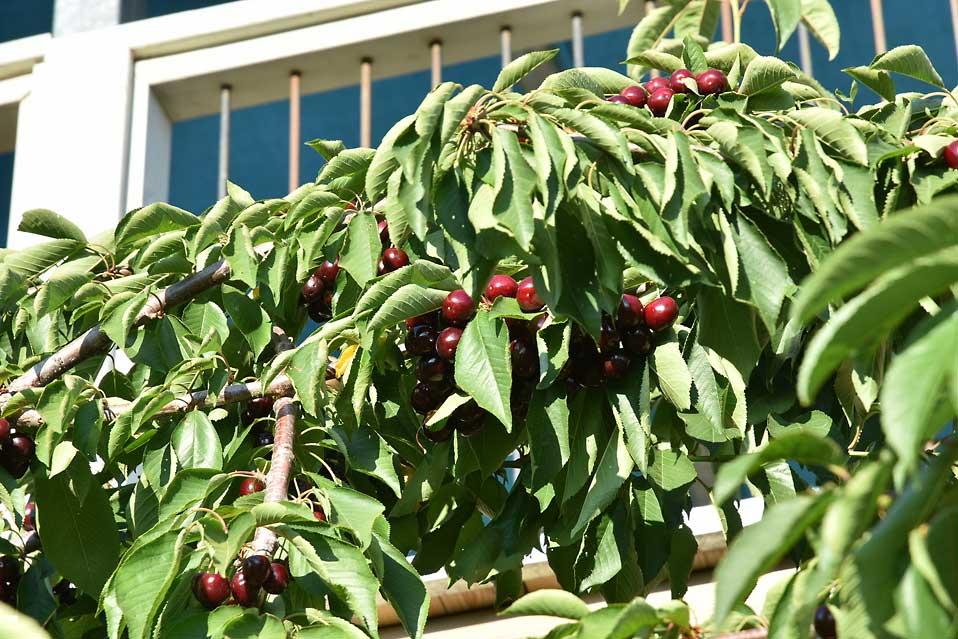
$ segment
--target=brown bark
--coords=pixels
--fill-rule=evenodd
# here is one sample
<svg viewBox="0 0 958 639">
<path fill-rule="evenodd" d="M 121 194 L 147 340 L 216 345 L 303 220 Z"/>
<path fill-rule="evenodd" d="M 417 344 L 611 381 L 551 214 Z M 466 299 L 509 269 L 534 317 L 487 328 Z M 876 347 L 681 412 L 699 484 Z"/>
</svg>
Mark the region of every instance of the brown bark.
<svg viewBox="0 0 958 639">
<path fill-rule="evenodd" d="M 274 404 L 276 419 L 271 464 L 265 482 L 264 503 L 277 503 L 287 499 L 291 469 L 294 461 L 293 448 L 297 415 L 297 408 L 293 400 L 287 397 L 281 397 Z M 277 543 L 276 533 L 267 527 L 259 527 L 256 532 L 250 549 L 252 554 L 262 554 L 271 556 Z"/>
<path fill-rule="evenodd" d="M 259 381 L 229 385 L 214 397 L 210 397 L 208 391 L 202 390 L 180 395 L 161 409 L 156 416 L 184 413 L 198 408 L 202 409 L 233 404 L 264 395 L 278 397 L 292 396 L 294 392 L 290 379 L 282 373 L 276 377 L 264 391 Z M 120 398 L 108 398 L 103 401 L 107 419 L 111 420 L 130 409 L 133 403 Z M 35 409 L 28 409 L 17 418 L 17 427 L 39 427 L 43 422 L 41 415 Z M 335 389 L 328 381 L 326 386 Z"/>
<path fill-rule="evenodd" d="M 0 405 L 5 404 L 9 397 L 28 388 L 43 386 L 53 381 L 80 362 L 91 356 L 105 352 L 114 344 L 98 324 L 34 366 L 7 386 L 6 393 L 0 397 Z M 193 299 L 201 293 L 227 280 L 231 273 L 229 265 L 224 261 L 220 261 L 150 296 L 134 321 L 134 326 L 141 326 L 160 316 L 168 309 Z"/>
</svg>

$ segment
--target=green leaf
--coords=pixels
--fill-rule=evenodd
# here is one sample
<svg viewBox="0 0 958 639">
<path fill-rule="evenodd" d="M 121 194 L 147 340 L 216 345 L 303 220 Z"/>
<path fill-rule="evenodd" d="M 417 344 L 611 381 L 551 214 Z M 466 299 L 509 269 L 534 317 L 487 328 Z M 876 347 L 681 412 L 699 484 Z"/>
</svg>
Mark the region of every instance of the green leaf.
<svg viewBox="0 0 958 639">
<path fill-rule="evenodd" d="M 222 446 L 213 424 L 205 413 L 198 411 L 190 411 L 172 432 L 171 441 L 181 468 L 208 468 L 220 470 L 223 464 Z"/>
<path fill-rule="evenodd" d="M 692 376 L 679 348 L 678 342 L 674 340 L 658 345 L 653 352 L 653 368 L 658 378 L 660 388 L 667 399 L 679 410 L 688 410 L 691 406 Z"/>
<path fill-rule="evenodd" d="M 60 239 L 33 245 L 5 254 L 4 264 L 9 270 L 18 275 L 25 277 L 32 277 L 45 271 L 62 260 L 68 257 L 81 248 L 82 244 L 73 239 Z"/>
<path fill-rule="evenodd" d="M 762 467 L 781 460 L 790 460 L 809 465 L 826 466 L 843 464 L 845 456 L 839 446 L 832 440 L 801 432 L 782 435 L 772 440 L 757 452 L 740 456 L 723 464 L 719 469 L 713 488 L 713 498 L 715 502 L 721 504 L 733 497 L 749 475 L 756 473 Z"/>
<path fill-rule="evenodd" d="M 94 597 L 98 595 L 119 561 L 120 551 L 120 540 L 107 494 L 92 475 L 87 460 L 76 456 L 67 471 L 50 478 L 36 476 L 36 498 L 38 518 L 38 530 L 42 539 L 45 556 L 63 576 Z"/>
<path fill-rule="evenodd" d="M 742 602 L 755 585 L 759 576 L 774 567 L 795 543 L 801 539 L 806 529 L 818 521 L 829 503 L 828 494 L 815 497 L 800 496 L 788 501 L 777 503 L 770 507 L 759 522 L 744 529 L 732 544 L 715 571 L 716 597 L 714 619 L 719 623 L 725 620 L 736 605 Z"/>
<path fill-rule="evenodd" d="M 958 407 L 954 405 L 950 411 L 947 389 L 958 383 L 958 313 L 954 304 L 918 327 L 907 348 L 898 352 L 892 361 L 881 389 L 881 422 L 889 445 L 898 455 L 902 469 L 912 470 L 918 462 L 925 443 L 941 430 L 941 422 L 934 418 L 954 414 Z"/>
<path fill-rule="evenodd" d="M 374 544 L 381 555 L 382 561 L 381 578 L 383 592 L 397 614 L 404 628 L 411 638 L 416 639 L 422 636 L 429 610 L 430 598 L 427 590 L 420 576 L 409 563 L 404 555 L 379 534 L 374 534 Z"/>
<path fill-rule="evenodd" d="M 685 63 L 685 67 L 693 73 L 697 75 L 707 70 L 708 66 L 703 49 L 691 36 L 686 36 L 683 42 L 683 60 Z"/>
<path fill-rule="evenodd" d="M 12 637 L 16 637 L 19 639 L 49 639 L 49 636 L 39 624 L 28 616 L 20 613 L 14 608 L 4 603 L 0 603 L 0 627 Z"/>
<path fill-rule="evenodd" d="M 550 483 L 568 462 L 570 453 L 569 428 L 569 409 L 565 394 L 560 392 L 556 384 L 546 389 L 533 393 L 526 418 L 526 425 L 529 435 L 532 479 L 531 485 L 535 491 Z"/>
<path fill-rule="evenodd" d="M 481 312 L 465 328 L 456 352 L 455 367 L 455 378 L 457 386 L 474 398 L 476 402 L 502 422 L 508 432 L 512 430 L 512 417 L 510 407 L 510 397 L 512 386 L 512 370 L 508 334 L 504 322 L 493 318 L 489 313 Z"/>
<path fill-rule="evenodd" d="M 348 227 L 346 243 L 340 258 L 340 266 L 349 273 L 359 286 L 363 286 L 376 276 L 378 262 L 383 249 L 379 236 L 378 227 L 374 216 L 370 214 L 359 213 L 350 220 Z"/>
<path fill-rule="evenodd" d="M 910 314 L 923 297 L 937 295 L 958 280 L 958 247 L 931 256 L 919 259 L 906 266 L 895 269 L 879 279 L 868 289 L 836 312 L 810 342 L 799 371 L 798 384 L 799 398 L 805 403 L 810 402 L 824 382 L 844 360 L 867 345 L 876 343 Z"/>
<path fill-rule="evenodd" d="M 792 111 L 789 116 L 801 125 L 809 129 L 828 146 L 836 152 L 843 158 L 860 165 L 867 166 L 868 162 L 868 153 L 866 145 L 860 133 L 843 116 L 841 112 L 821 107 L 806 107 L 801 109 Z"/>
<path fill-rule="evenodd" d="M 269 317 L 259 304 L 237 289 L 227 286 L 222 286 L 222 292 L 224 307 L 230 318 L 252 348 L 254 357 L 258 357 L 270 343 L 272 332 L 272 325 Z"/>
<path fill-rule="evenodd" d="M 398 324 L 406 319 L 422 315 L 438 309 L 449 294 L 448 290 L 423 287 L 417 284 L 407 284 L 394 292 L 384 301 L 369 321 L 368 330 L 375 331 Z"/>
<path fill-rule="evenodd" d="M 839 51 L 841 33 L 839 23 L 829 0 L 801 0 L 801 8 L 802 18 L 811 34 L 827 49 L 830 61 L 836 57 Z"/>
<path fill-rule="evenodd" d="M 632 32 L 627 48 L 626 59 L 632 59 L 649 50 L 655 49 L 660 42 L 668 35 L 681 13 L 687 9 L 688 2 L 669 2 L 648 11 Z"/>
<path fill-rule="evenodd" d="M 560 590 L 544 589 L 535 591 L 524 596 L 499 614 L 506 616 L 547 616 L 578 620 L 590 614 L 590 609 L 581 599 L 573 594 Z"/>
<path fill-rule="evenodd" d="M 782 49 L 800 22 L 802 15 L 801 0 L 767 0 L 767 5 L 770 13 L 777 37 L 777 52 Z"/>
<path fill-rule="evenodd" d="M 382 437 L 372 429 L 368 427 L 349 429 L 342 427 L 336 427 L 329 430 L 330 436 L 334 438 L 347 460 L 351 468 L 376 479 L 382 482 L 392 490 L 397 497 L 401 492 L 401 485 L 393 461 L 395 454 Z"/>
<path fill-rule="evenodd" d="M 616 430 L 616 436 L 610 438 L 596 469 L 595 473 L 589 486 L 578 518 L 572 530 L 571 536 L 575 537 L 582 533 L 586 526 L 615 499 L 621 486 L 630 475 L 634 467 L 634 463 L 625 445 L 623 434 L 621 430 Z"/>
<path fill-rule="evenodd" d="M 653 461 L 647 474 L 650 480 L 665 491 L 677 490 L 686 486 L 696 479 L 697 473 L 694 466 L 686 454 L 680 451 L 668 450 L 655 450 Z"/>
<path fill-rule="evenodd" d="M 559 53 L 558 48 L 546 51 L 534 51 L 519 57 L 511 62 L 502 69 L 492 89 L 496 93 L 509 90 L 536 68 L 554 58 Z"/>
<path fill-rule="evenodd" d="M 306 142 L 305 144 L 321 155 L 327 161 L 331 160 L 340 153 L 346 149 L 345 144 L 340 140 L 327 140 L 318 138 Z"/>
<path fill-rule="evenodd" d="M 787 290 L 793 285 L 785 261 L 770 245 L 768 241 L 754 225 L 742 215 L 736 219 L 736 232 L 734 236 L 737 251 L 744 274 L 739 283 L 739 290 L 735 293 L 738 298 L 750 301 L 758 310 L 759 314 L 770 334 L 775 334 L 777 327 L 777 322 Z"/>
<path fill-rule="evenodd" d="M 586 136 L 591 142 L 614 158 L 631 174 L 634 170 L 627 141 L 623 134 L 618 130 L 598 117 L 572 109 L 556 109 L 551 114 L 558 122 Z"/>
<path fill-rule="evenodd" d="M 252 288 L 256 287 L 257 283 L 256 276 L 258 265 L 257 258 L 252 241 L 249 229 L 245 226 L 238 226 L 234 228 L 230 239 L 223 249 L 223 255 L 230 268 L 230 278 Z"/>
<path fill-rule="evenodd" d="M 917 259 L 956 244 L 958 233 L 958 217 L 953 213 L 958 207 L 958 196 L 945 196 L 928 205 L 912 208 L 886 219 L 867 233 L 858 234 L 842 244 L 801 286 L 791 314 L 806 323 L 827 306 L 875 279 L 880 274 L 896 267 L 912 263 Z"/>
<path fill-rule="evenodd" d="M 608 384 L 607 388 L 615 420 L 624 437 L 626 447 L 636 466 L 644 474 L 648 467 L 649 449 L 651 441 L 651 425 L 650 374 L 647 361 L 640 375 L 629 375 L 621 384 Z"/>
<path fill-rule="evenodd" d="M 365 549 L 372 543 L 375 523 L 377 519 L 383 512 L 385 507 L 373 497 L 344 486 L 340 486 L 320 476 L 312 474 L 313 479 L 330 500 L 332 510 L 329 514 L 333 523 L 350 528 Z"/>
<path fill-rule="evenodd" d="M 187 211 L 165 203 L 155 203 L 133 211 L 127 214 L 119 223 L 114 233 L 116 245 L 120 249 L 131 247 L 143 240 L 155 237 L 166 232 L 190 228 L 200 224 L 200 219 L 191 213 Z"/>
<path fill-rule="evenodd" d="M 159 612 L 160 607 L 179 569 L 183 546 L 182 533 L 173 530 L 135 549 L 127 555 L 114 577 L 113 587 L 131 639 L 142 639 L 152 636 L 153 624 Z"/>
<path fill-rule="evenodd" d="M 875 70 L 891 72 L 903 75 L 922 81 L 940 88 L 945 88 L 943 80 L 935 69 L 927 55 L 922 48 L 916 45 L 906 45 L 897 47 L 877 56 L 869 67 Z"/>
<path fill-rule="evenodd" d="M 313 571 L 335 594 L 349 606 L 350 611 L 358 617 L 371 636 L 378 639 L 376 595 L 379 585 L 362 553 L 359 549 L 332 538 L 317 534 L 298 533 L 284 526 L 277 526 L 277 533 L 286 538 L 291 546 L 290 570 L 294 579 L 303 577 Z"/>
<path fill-rule="evenodd" d="M 45 209 L 33 209 L 25 211 L 18 227 L 18 231 L 58 239 L 69 239 L 85 244 L 88 240 L 83 232 L 76 224 L 52 211 Z"/>
<path fill-rule="evenodd" d="M 739 90 L 744 95 L 752 96 L 778 87 L 784 82 L 795 78 L 796 74 L 790 66 L 778 58 L 760 56 L 753 59 L 746 68 Z"/>
<path fill-rule="evenodd" d="M 305 342 L 297 348 L 289 363 L 286 372 L 290 379 L 296 392 L 296 396 L 307 414 L 320 417 L 325 391 L 326 365 L 328 350 L 326 340 L 314 340 Z"/>
</svg>

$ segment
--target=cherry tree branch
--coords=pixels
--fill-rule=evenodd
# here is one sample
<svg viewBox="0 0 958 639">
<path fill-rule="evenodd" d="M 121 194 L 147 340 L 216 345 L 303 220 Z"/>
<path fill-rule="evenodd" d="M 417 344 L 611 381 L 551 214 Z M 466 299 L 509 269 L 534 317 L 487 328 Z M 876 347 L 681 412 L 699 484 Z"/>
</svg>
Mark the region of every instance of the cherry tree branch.
<svg viewBox="0 0 958 639">
<path fill-rule="evenodd" d="M 292 396 L 294 391 L 291 381 L 286 375 L 280 374 L 264 389 L 259 381 L 227 385 L 218 395 L 212 396 L 206 389 L 183 394 L 162 407 L 154 417 L 188 412 L 192 410 L 226 406 L 262 396 L 283 397 Z M 133 403 L 121 398 L 106 398 L 103 405 L 107 420 L 113 420 L 120 415 L 132 409 Z M 39 427 L 43 422 L 42 416 L 34 408 L 23 412 L 16 421 L 18 428 L 31 427 Z M 340 390 L 335 380 L 328 380 L 327 387 L 335 391 Z"/>
<path fill-rule="evenodd" d="M 265 481 L 264 503 L 276 503 L 287 499 L 290 474 L 294 459 L 293 450 L 298 409 L 290 397 L 280 397 L 274 404 L 276 419 L 274 431 L 274 440 L 270 468 Z M 271 556 L 277 544 L 277 534 L 268 527 L 261 527 L 256 530 L 251 547 L 251 553 Z"/>
<path fill-rule="evenodd" d="M 89 357 L 105 352 L 113 345 L 113 341 L 103 330 L 99 323 L 36 365 L 9 384 L 4 395 L 0 396 L 0 407 L 7 402 L 12 395 L 27 389 L 46 385 L 58 378 L 64 373 Z M 231 272 L 229 265 L 224 261 L 220 261 L 150 296 L 132 323 L 134 327 L 141 326 L 159 317 L 168 309 L 188 301 L 229 279 Z"/>
</svg>

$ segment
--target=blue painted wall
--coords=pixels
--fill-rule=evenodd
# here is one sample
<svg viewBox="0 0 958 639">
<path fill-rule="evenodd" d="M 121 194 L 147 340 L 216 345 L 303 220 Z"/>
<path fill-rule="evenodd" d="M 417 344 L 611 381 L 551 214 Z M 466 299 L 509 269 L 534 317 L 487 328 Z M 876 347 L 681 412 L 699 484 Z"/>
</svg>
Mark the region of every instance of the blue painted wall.
<svg viewBox="0 0 958 639">
<path fill-rule="evenodd" d="M 53 0 L 0 0 L 0 42 L 1 42 L 52 31 L 53 13 Z"/>
<path fill-rule="evenodd" d="M 6 154 L 0 154 L 0 247 L 6 246 L 7 230 L 7 222 L 9 211 L 11 192 L 14 154 L 8 153 Z"/>
</svg>

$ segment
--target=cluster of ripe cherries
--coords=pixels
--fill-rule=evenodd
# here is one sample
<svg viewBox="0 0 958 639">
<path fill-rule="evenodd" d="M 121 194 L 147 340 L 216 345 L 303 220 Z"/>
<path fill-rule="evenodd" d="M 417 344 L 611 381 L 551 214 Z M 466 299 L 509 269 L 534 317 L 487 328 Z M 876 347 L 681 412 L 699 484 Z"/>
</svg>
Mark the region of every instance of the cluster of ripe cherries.
<svg viewBox="0 0 958 639">
<path fill-rule="evenodd" d="M 28 435 L 12 431 L 10 424 L 6 419 L 0 418 L 0 465 L 15 478 L 20 478 L 25 474 L 29 467 L 35 451 L 35 446 L 33 441 Z"/>
<path fill-rule="evenodd" d="M 21 575 L 20 563 L 17 557 L 6 555 L 0 557 L 0 601 L 11 606 L 16 606 L 17 589 Z M 36 536 L 36 527 L 35 523 L 36 509 L 35 503 L 29 502 L 26 506 L 22 522 L 22 530 L 27 533 L 32 533 L 31 538 Z M 54 588 L 54 593 L 58 595 L 68 595 L 69 593 L 65 591 L 65 587 L 58 583 Z M 26 546 L 37 545 L 27 542 Z M 60 582 L 66 585 L 73 586 L 65 582 Z M 72 603 L 71 600 L 64 603 Z"/>
<path fill-rule="evenodd" d="M 572 394 L 580 388 L 598 386 L 606 380 L 619 379 L 626 375 L 634 358 L 648 355 L 654 347 L 653 334 L 672 326 L 680 311 L 674 299 L 667 296 L 659 297 L 646 306 L 634 295 L 624 294 L 614 320 L 607 315 L 603 319 L 599 344 L 576 327 L 570 347 L 569 359 L 560 374 Z M 415 372 L 418 381 L 410 397 L 412 408 L 424 416 L 437 409 L 454 391 L 453 367 L 463 328 L 475 315 L 476 307 L 471 297 L 462 289 L 452 292 L 447 296 L 440 311 L 407 320 L 406 356 L 416 358 Z M 524 419 L 540 370 L 535 334 L 544 324 L 548 314 L 544 313 L 531 320 L 506 318 L 510 340 L 509 347 L 513 378 L 511 405 L 514 419 Z M 523 312 L 538 313 L 546 306 L 537 293 L 532 278 L 527 277 L 519 282 L 506 274 L 492 277 L 484 292 L 484 299 L 490 304 L 500 297 L 515 298 Z M 487 413 L 472 400 L 455 409 L 442 429 L 421 431 L 432 442 L 448 440 L 455 431 L 467 437 L 480 433 Z"/>
<path fill-rule="evenodd" d="M 405 341 L 406 356 L 419 358 L 416 364 L 415 371 L 418 382 L 412 391 L 410 402 L 416 412 L 425 415 L 438 408 L 454 391 L 454 362 L 464 326 L 475 316 L 476 304 L 465 290 L 459 289 L 448 294 L 439 312 L 412 318 L 406 321 L 407 333 Z M 508 319 L 513 379 L 513 400 L 522 395 L 528 381 L 538 376 L 538 357 L 536 351 L 533 325 L 537 320 Z M 545 305 L 537 294 L 531 276 L 519 282 L 507 275 L 494 275 L 484 290 L 484 299 L 490 304 L 500 297 L 516 298 L 524 312 L 539 312 Z M 423 429 L 425 438 L 435 442 L 448 440 L 456 431 L 467 437 L 480 433 L 485 422 L 486 411 L 470 400 L 453 411 L 443 428 L 438 430 Z M 513 401 L 513 409 L 522 403 Z"/>
<path fill-rule="evenodd" d="M 641 85 L 633 85 L 626 87 L 618 94 L 606 99 L 610 102 L 629 105 L 641 108 L 647 106 L 653 115 L 660 117 L 665 116 L 675 94 L 690 93 L 690 88 L 685 82 L 690 79 L 695 81 L 699 95 L 716 95 L 727 91 L 729 87 L 727 78 L 723 72 L 717 69 L 709 69 L 697 75 L 686 69 L 679 69 L 667 77 L 656 77 Z"/>
<path fill-rule="evenodd" d="M 301 291 L 301 298 L 306 307 L 310 318 L 317 322 L 323 322 L 330 319 L 332 312 L 332 299 L 340 269 L 338 257 L 333 261 L 326 260 L 317 268 L 304 284 Z M 397 247 L 389 245 L 388 223 L 383 219 L 377 222 L 381 244 L 385 247 L 378 263 L 377 274 L 382 275 L 392 272 L 409 264 L 408 254 L 403 250 Z"/>
<path fill-rule="evenodd" d="M 229 580 L 222 574 L 211 572 L 205 572 L 195 575 L 192 586 L 194 596 L 205 608 L 212 609 L 229 602 L 231 595 L 234 602 L 244 607 L 255 607 L 259 605 L 261 593 L 280 594 L 288 587 L 290 577 L 287 565 L 281 561 L 272 561 L 263 554 L 254 554 L 245 558 Z"/>
</svg>

